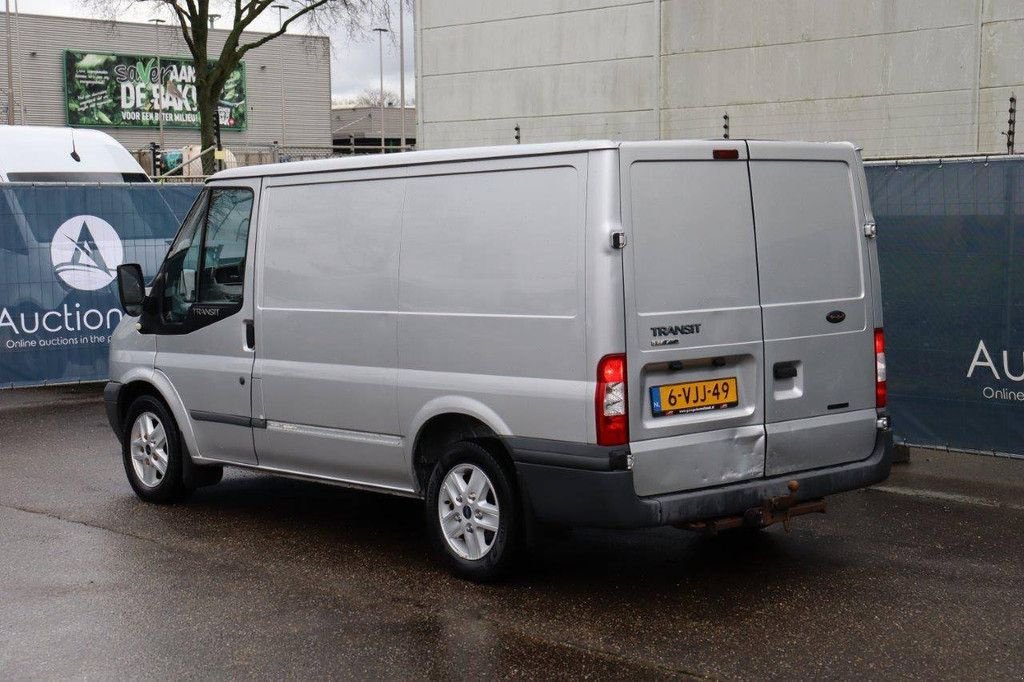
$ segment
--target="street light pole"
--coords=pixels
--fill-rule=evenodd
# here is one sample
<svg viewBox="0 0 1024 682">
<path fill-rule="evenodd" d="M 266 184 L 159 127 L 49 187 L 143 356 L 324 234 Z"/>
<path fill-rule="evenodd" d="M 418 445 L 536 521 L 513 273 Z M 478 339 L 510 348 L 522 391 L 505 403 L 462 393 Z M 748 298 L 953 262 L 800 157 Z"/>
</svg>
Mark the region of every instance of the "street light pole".
<svg viewBox="0 0 1024 682">
<path fill-rule="evenodd" d="M 281 120 L 280 141 L 280 145 L 284 147 L 285 141 L 285 91 L 284 56 L 283 41 L 279 41 L 280 89 L 280 116 Z M 283 26 L 283 10 L 290 9 L 287 5 L 281 4 L 275 4 L 271 7 L 278 9 L 279 19 L 279 31 Z"/>
<path fill-rule="evenodd" d="M 388 32 L 388 28 L 375 28 L 374 31 L 378 32 L 379 44 L 380 86 L 379 96 L 380 102 L 381 131 L 380 146 L 380 153 L 385 153 L 385 137 L 384 114 L 385 104 L 383 80 L 383 33 Z"/>
<path fill-rule="evenodd" d="M 8 100 L 7 123 L 14 126 L 14 81 L 13 76 L 11 24 L 10 0 L 6 0 L 5 7 L 5 13 L 7 64 L 8 94 Z"/>
<path fill-rule="evenodd" d="M 150 20 L 154 25 L 156 36 L 157 68 L 158 86 L 157 92 L 158 108 L 159 141 L 161 153 L 163 153 L 165 144 L 164 130 L 163 111 L 164 88 L 162 70 L 160 50 L 160 37 L 159 26 L 166 21 L 159 18 L 155 18 Z"/>
<path fill-rule="evenodd" d="M 208 15 L 208 16 L 211 31 L 214 28 L 215 20 L 221 17 L 221 14 L 212 13 Z"/>
<path fill-rule="evenodd" d="M 405 87 L 405 68 L 404 61 L 405 57 L 404 44 L 404 10 L 405 0 L 399 0 L 399 41 L 400 63 L 400 108 L 401 122 L 400 151 L 406 151 L 406 123 L 405 110 L 406 106 Z"/>
<path fill-rule="evenodd" d="M 24 56 L 21 50 L 20 31 L 20 13 L 18 4 L 18 0 L 14 0 L 14 13 L 15 17 L 14 34 L 14 47 L 15 51 L 18 56 L 17 91 L 18 108 L 19 112 L 21 125 L 26 125 L 24 87 L 24 77 L 23 68 Z"/>
</svg>

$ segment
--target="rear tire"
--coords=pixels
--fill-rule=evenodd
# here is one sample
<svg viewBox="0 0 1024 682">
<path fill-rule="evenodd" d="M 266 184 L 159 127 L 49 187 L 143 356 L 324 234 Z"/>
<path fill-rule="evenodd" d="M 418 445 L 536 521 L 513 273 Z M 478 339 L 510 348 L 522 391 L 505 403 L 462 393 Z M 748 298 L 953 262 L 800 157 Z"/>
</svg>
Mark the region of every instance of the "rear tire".
<svg viewBox="0 0 1024 682">
<path fill-rule="evenodd" d="M 453 445 L 435 465 L 427 487 L 426 504 L 427 525 L 435 549 L 452 571 L 461 577 L 480 582 L 494 581 L 510 568 L 519 549 L 522 518 L 519 501 L 511 478 L 495 456 L 486 448 L 476 443 L 465 441 Z"/>
<path fill-rule="evenodd" d="M 122 455 L 125 471 L 131 486 L 138 497 L 145 501 L 158 504 L 168 504 L 186 499 L 192 490 L 185 486 L 182 475 L 184 454 L 177 425 L 172 415 L 162 401 L 150 395 L 142 395 L 134 400 L 128 410 L 122 438 Z"/>
</svg>

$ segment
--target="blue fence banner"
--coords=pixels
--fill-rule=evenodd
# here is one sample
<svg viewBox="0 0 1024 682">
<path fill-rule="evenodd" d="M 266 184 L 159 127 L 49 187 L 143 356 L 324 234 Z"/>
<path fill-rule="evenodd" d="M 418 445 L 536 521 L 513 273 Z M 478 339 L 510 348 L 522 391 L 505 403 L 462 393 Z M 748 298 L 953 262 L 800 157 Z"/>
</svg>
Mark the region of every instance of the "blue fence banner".
<svg viewBox="0 0 1024 682">
<path fill-rule="evenodd" d="M 122 317 L 115 282 L 117 265 L 130 262 L 140 262 L 147 280 L 153 277 L 180 223 L 200 190 L 200 186 L 132 184 L 100 185 L 0 184 L 0 388 L 106 379 L 109 336 Z"/>
<path fill-rule="evenodd" d="M 912 444 L 1024 456 L 1024 258 L 1024 162 L 1018 159 L 868 165 L 867 173 L 872 204 L 876 219 L 885 322 L 889 398 L 897 439 Z"/>
</svg>

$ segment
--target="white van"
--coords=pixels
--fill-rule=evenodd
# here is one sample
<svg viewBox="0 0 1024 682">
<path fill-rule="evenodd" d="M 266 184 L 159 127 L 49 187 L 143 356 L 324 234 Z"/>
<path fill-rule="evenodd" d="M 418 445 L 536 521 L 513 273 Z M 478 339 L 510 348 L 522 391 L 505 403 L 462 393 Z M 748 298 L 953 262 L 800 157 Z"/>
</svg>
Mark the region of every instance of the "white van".
<svg viewBox="0 0 1024 682">
<path fill-rule="evenodd" d="M 71 182 L 95 183 L 150 182 L 149 177 L 132 155 L 111 136 L 98 130 L 58 127 L 0 125 L 0 182 L 66 183 Z"/>
<path fill-rule="evenodd" d="M 130 153 L 111 136 L 96 130 L 75 128 L 16 125 L 0 125 L 0 254 L 7 272 L 19 273 L 25 283 L 26 273 L 38 273 L 49 267 L 53 235 L 64 219 L 51 223 L 39 219 L 39 206 L 23 206 L 24 201 L 34 202 L 33 197 L 53 196 L 54 190 L 41 189 L 36 195 L 28 185 L 120 184 L 133 189 L 140 183 L 150 183 L 149 177 Z M 68 297 L 68 289 L 55 285 L 14 287 L 14 298 L 3 301 L 5 308 L 44 311 L 56 309 Z M 131 219 L 142 227 L 153 210 L 134 199 L 140 195 L 126 192 L 107 192 L 105 200 L 109 211 Z M 141 238 L 131 238 L 128 245 L 135 257 L 155 265 L 166 251 L 167 240 L 147 235 Z M 54 371 L 68 359 L 63 355 L 55 355 Z M 53 205 L 55 220 L 66 206 Z M 70 203 L 79 200 L 72 192 L 67 192 Z M 34 282 L 44 275 L 36 274 L 30 276 Z M 144 234 L 149 230 L 137 230 Z"/>
<path fill-rule="evenodd" d="M 110 423 L 122 441 L 125 470 L 137 495 L 154 503 L 183 499 L 192 488 L 219 480 L 223 464 L 425 499 L 429 533 L 443 557 L 462 575 L 489 579 L 506 567 L 534 523 L 624 528 L 669 525 L 715 531 L 738 526 L 758 527 L 824 508 L 823 496 L 876 483 L 889 473 L 891 434 L 885 410 L 885 362 L 874 231 L 861 160 L 850 144 L 718 140 L 635 143 L 585 142 L 422 152 L 239 168 L 211 177 L 173 244 L 149 295 L 144 297 L 138 267 L 121 266 L 119 284 L 127 316 L 113 337 L 106 399 Z"/>
</svg>

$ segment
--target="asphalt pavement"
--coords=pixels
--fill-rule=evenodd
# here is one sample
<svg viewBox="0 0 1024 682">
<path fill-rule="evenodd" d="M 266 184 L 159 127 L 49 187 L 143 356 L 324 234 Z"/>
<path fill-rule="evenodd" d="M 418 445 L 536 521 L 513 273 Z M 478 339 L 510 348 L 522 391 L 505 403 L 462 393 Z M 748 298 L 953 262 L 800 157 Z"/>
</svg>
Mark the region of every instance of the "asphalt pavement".
<svg viewBox="0 0 1024 682">
<path fill-rule="evenodd" d="M 96 387 L 70 389 L 0 392 L 0 679 L 443 678 L 607 679 L 612 678 L 793 678 L 1020 679 L 1024 672 L 1024 461 L 917 450 L 883 485 L 830 498 L 828 513 L 795 519 L 792 528 L 709 538 L 670 528 L 628 532 L 581 530 L 545 539 L 510 581 L 485 587 L 454 579 L 432 559 L 425 540 L 420 502 L 230 470 L 220 485 L 200 490 L 183 506 L 144 505 L 131 493 Z"/>
</svg>

